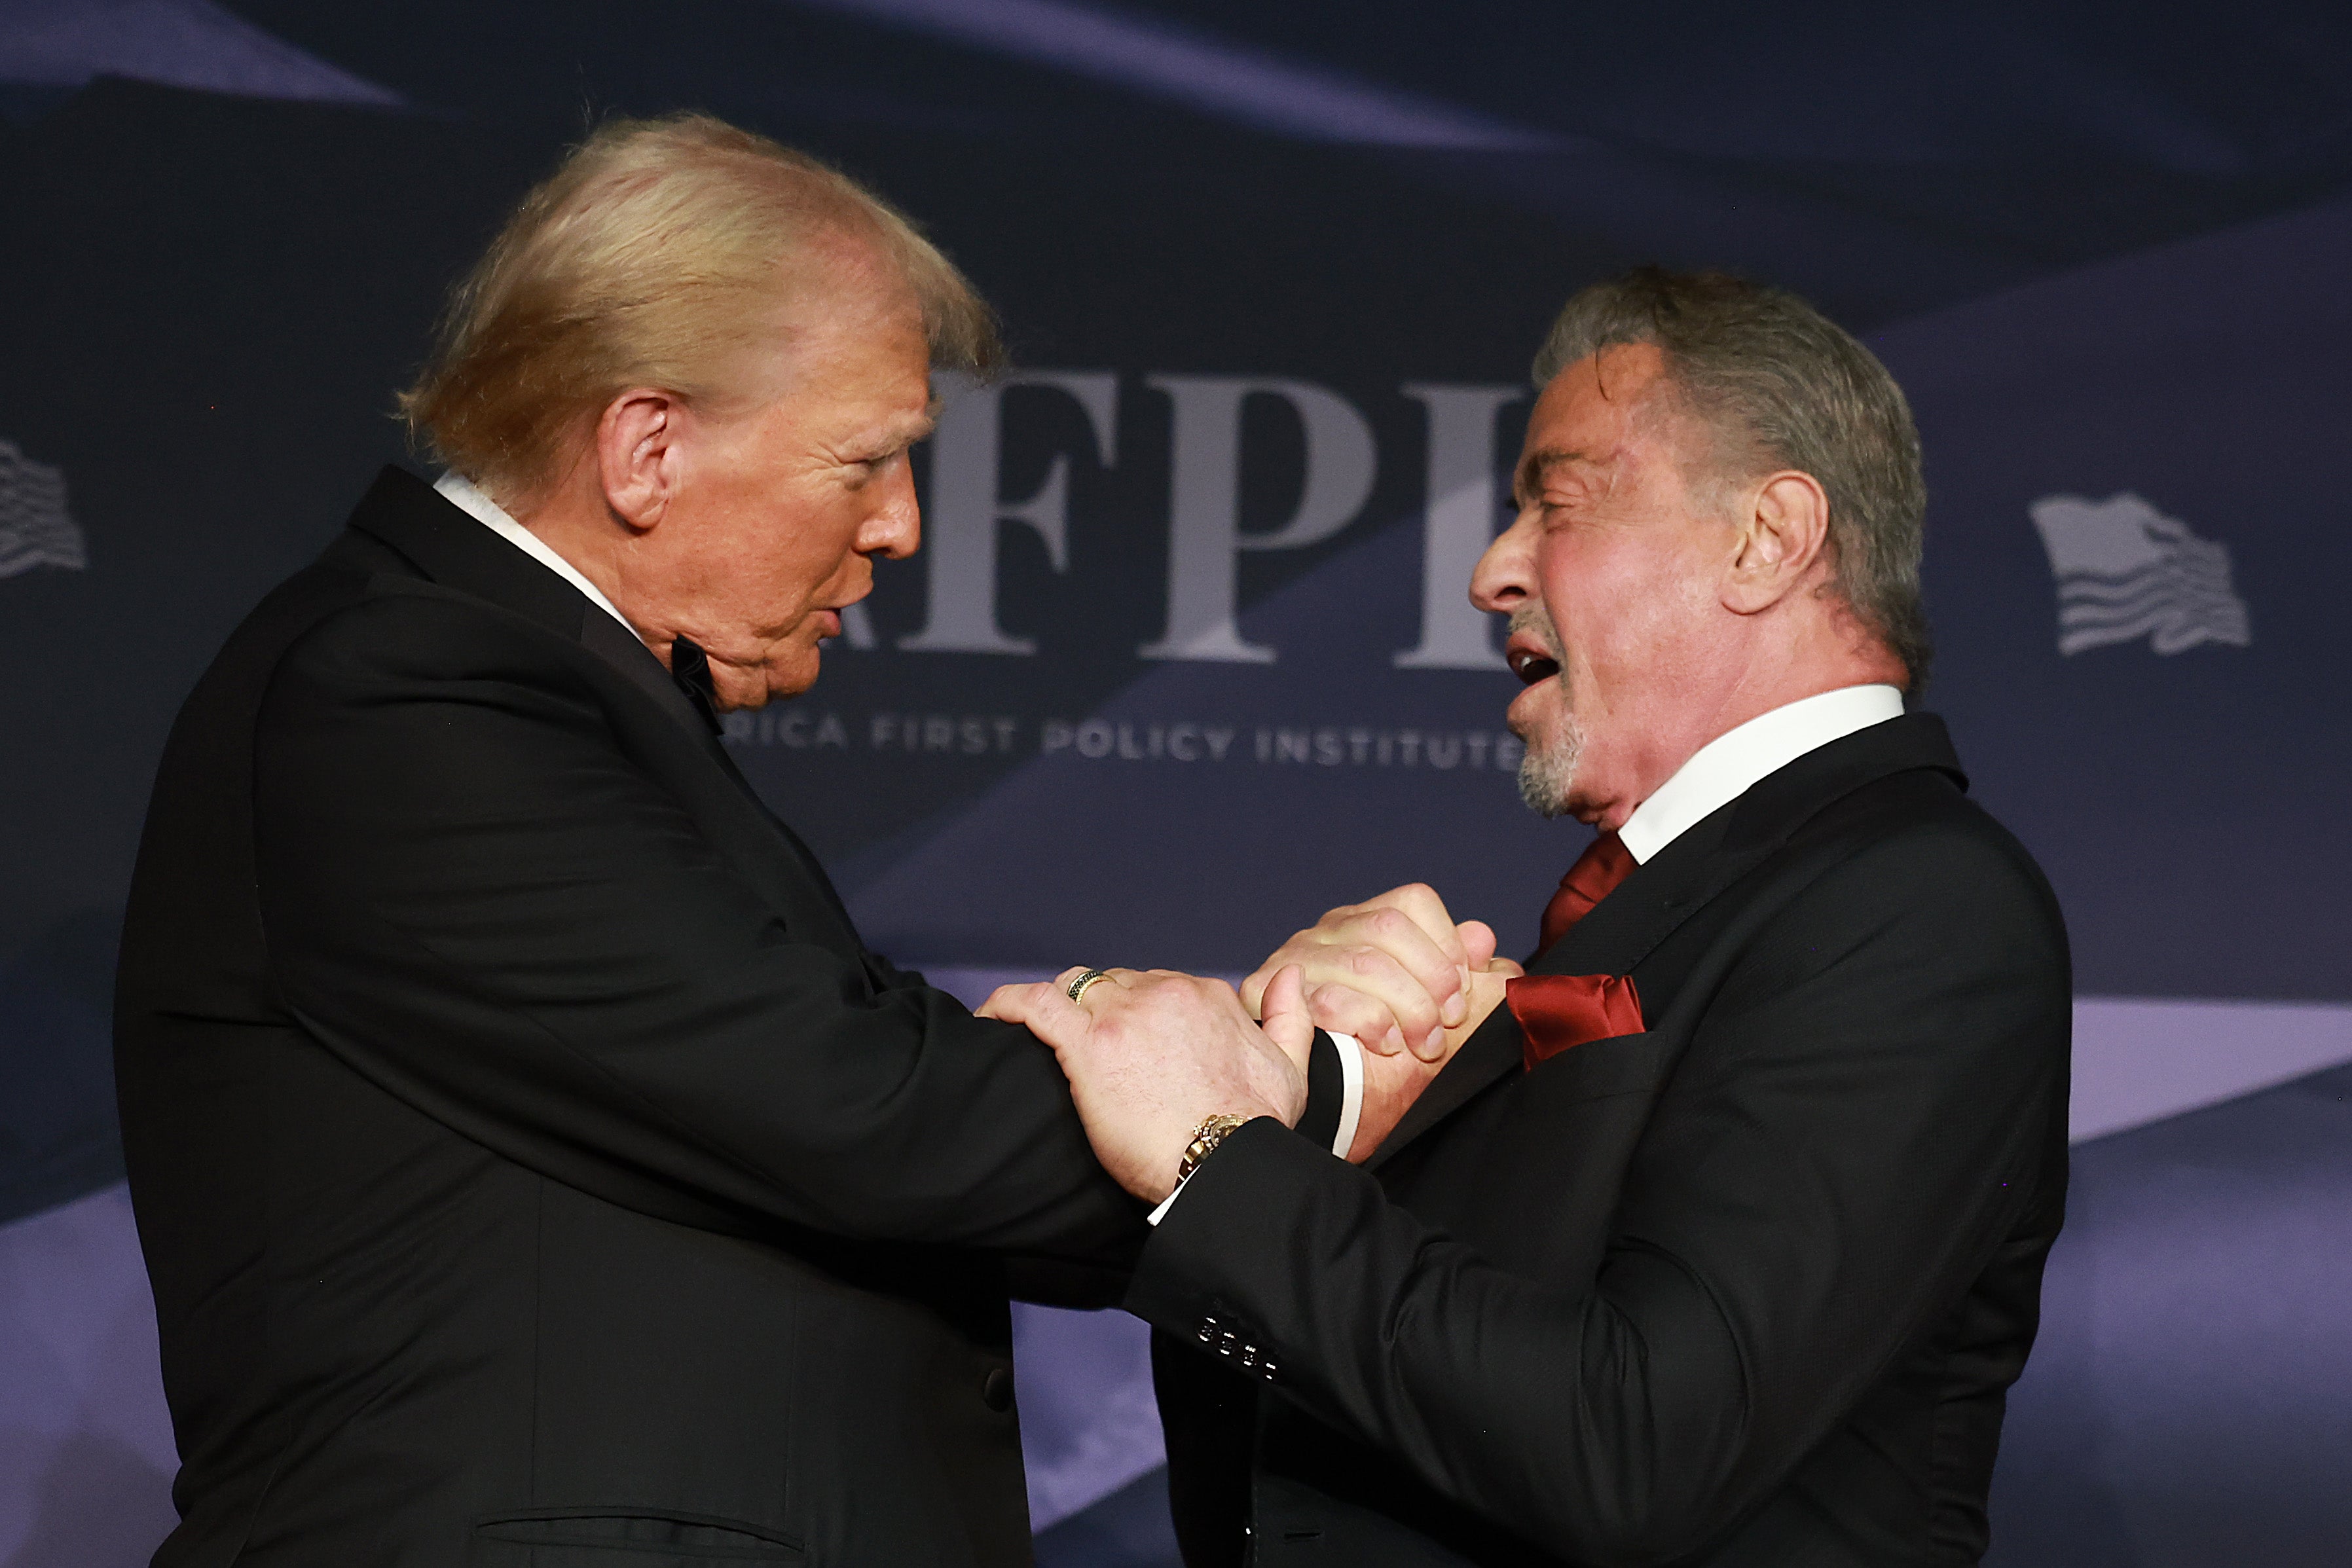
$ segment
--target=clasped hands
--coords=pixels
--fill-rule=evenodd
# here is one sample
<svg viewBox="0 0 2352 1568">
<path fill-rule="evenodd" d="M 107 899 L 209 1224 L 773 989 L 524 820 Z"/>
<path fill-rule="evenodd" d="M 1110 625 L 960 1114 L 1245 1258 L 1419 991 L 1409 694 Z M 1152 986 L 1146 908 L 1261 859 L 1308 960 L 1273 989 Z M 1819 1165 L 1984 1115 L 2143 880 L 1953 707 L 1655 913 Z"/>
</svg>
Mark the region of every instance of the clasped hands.
<svg viewBox="0 0 2352 1568">
<path fill-rule="evenodd" d="M 1267 1115 L 1294 1125 L 1306 1106 L 1307 1060 L 1317 1028 L 1355 1036 L 1365 1047 L 1363 1103 L 1349 1159 L 1368 1158 L 1462 1042 L 1490 1015 L 1519 966 L 1495 956 L 1495 933 L 1481 921 L 1455 922 L 1433 889 L 1411 883 L 1362 904 L 1338 907 L 1281 946 L 1240 987 L 1170 970 L 1108 970 L 1075 1002 L 1066 992 L 1076 967 L 1048 982 L 999 988 L 978 1012 L 1027 1027 L 1055 1051 L 1098 1159 L 1129 1193 L 1155 1204 L 1170 1195 L 1183 1152 L 1201 1124 L 1217 1114 Z"/>
</svg>

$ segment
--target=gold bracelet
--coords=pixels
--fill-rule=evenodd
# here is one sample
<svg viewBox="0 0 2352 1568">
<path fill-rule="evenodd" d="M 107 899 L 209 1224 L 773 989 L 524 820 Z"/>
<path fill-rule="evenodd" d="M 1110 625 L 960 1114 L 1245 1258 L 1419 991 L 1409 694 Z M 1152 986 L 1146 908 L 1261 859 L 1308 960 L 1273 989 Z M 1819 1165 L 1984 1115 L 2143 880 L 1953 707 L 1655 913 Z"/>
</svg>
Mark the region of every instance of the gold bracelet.
<svg viewBox="0 0 2352 1568">
<path fill-rule="evenodd" d="M 1230 1113 L 1222 1113 L 1208 1118 L 1198 1125 L 1180 1162 L 1176 1180 L 1180 1186 L 1192 1176 L 1202 1161 L 1222 1143 L 1226 1136 L 1252 1118 Z"/>
</svg>

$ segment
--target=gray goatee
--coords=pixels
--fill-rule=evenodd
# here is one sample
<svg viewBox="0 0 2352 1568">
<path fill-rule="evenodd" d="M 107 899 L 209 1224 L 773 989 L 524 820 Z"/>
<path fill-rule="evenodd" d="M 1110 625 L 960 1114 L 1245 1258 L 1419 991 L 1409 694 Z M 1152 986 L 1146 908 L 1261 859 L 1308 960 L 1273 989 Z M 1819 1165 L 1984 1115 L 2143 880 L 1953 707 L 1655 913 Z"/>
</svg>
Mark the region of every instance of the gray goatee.
<svg viewBox="0 0 2352 1568">
<path fill-rule="evenodd" d="M 1586 739 L 1582 727 L 1571 710 L 1564 712 L 1557 731 L 1520 736 L 1527 747 L 1518 771 L 1518 784 L 1523 800 L 1531 810 L 1549 820 L 1566 814 L 1568 797 Z M 1560 670 L 1552 679 L 1559 684 L 1565 697 L 1567 678 L 1564 653 L 1555 626 L 1541 601 L 1530 600 L 1513 611 L 1510 632 L 1528 631 L 1538 638 Z"/>
</svg>

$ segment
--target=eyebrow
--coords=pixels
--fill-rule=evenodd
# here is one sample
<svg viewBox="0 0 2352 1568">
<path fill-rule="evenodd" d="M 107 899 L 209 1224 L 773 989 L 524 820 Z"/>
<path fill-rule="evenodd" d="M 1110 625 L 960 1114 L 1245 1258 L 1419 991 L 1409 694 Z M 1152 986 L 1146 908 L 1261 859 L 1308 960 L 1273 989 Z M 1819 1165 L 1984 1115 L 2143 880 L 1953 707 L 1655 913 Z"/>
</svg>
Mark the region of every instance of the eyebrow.
<svg viewBox="0 0 2352 1568">
<path fill-rule="evenodd" d="M 900 449 L 919 444 L 936 433 L 942 402 L 934 394 L 922 414 L 903 418 L 895 417 L 881 428 L 879 439 Z"/>
<path fill-rule="evenodd" d="M 1525 455 L 1514 476 L 1512 497 L 1515 504 L 1523 506 L 1531 491 L 1539 481 L 1559 468 L 1578 465 L 1589 465 L 1594 460 L 1583 451 L 1556 447 L 1545 447 L 1531 451 Z"/>
</svg>

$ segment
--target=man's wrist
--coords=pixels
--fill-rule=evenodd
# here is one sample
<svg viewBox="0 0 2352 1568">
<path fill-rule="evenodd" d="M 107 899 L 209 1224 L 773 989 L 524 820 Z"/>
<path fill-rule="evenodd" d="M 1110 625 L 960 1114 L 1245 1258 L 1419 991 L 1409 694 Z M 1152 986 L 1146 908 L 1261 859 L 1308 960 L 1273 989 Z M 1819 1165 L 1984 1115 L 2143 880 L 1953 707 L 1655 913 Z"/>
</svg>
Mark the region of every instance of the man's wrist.
<svg viewBox="0 0 2352 1568">
<path fill-rule="evenodd" d="M 1244 1113 L 1232 1113 L 1212 1115 L 1195 1125 L 1192 1138 L 1178 1162 L 1173 1187 L 1146 1218 L 1149 1224 L 1157 1226 L 1201 1164 L 1234 1131 L 1265 1112 Z"/>
<path fill-rule="evenodd" d="M 1175 1181 L 1180 1188 L 1198 1166 L 1229 1134 L 1253 1117 L 1248 1114 L 1228 1113 L 1209 1116 L 1195 1126 L 1192 1136 L 1178 1164 Z"/>
</svg>

